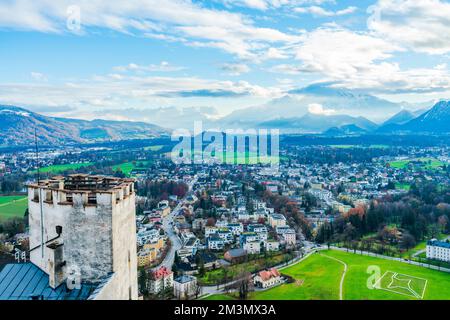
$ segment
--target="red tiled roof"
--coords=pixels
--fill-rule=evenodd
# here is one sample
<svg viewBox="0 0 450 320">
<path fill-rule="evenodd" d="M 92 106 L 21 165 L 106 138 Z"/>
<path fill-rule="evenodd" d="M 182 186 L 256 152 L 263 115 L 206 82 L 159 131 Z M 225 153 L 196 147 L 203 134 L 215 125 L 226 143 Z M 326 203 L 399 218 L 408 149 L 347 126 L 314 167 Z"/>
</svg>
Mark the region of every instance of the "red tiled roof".
<svg viewBox="0 0 450 320">
<path fill-rule="evenodd" d="M 260 271 L 258 274 L 264 282 L 274 277 L 279 277 L 280 275 L 279 271 L 275 268 L 270 268 L 272 269 Z"/>
<path fill-rule="evenodd" d="M 171 274 L 173 272 L 169 270 L 166 267 L 162 266 L 160 268 L 152 273 L 153 278 L 156 280 L 162 278 Z"/>
</svg>

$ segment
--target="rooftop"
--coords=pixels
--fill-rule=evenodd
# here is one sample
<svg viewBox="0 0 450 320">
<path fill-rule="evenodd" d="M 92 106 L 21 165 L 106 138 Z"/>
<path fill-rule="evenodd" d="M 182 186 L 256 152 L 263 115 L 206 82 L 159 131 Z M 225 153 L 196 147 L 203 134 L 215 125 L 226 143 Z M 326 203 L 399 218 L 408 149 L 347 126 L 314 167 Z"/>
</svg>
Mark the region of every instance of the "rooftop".
<svg viewBox="0 0 450 320">
<path fill-rule="evenodd" d="M 34 299 L 49 300 L 87 300 L 96 287 L 96 285 L 88 284 L 82 284 L 80 289 L 69 290 L 64 283 L 55 289 L 52 289 L 49 285 L 49 276 L 35 265 L 31 263 L 24 263 L 20 264 L 7 264 L 0 273 L 0 300 L 30 300 Z"/>
<path fill-rule="evenodd" d="M 428 245 L 440 247 L 445 248 L 449 248 L 450 250 L 450 242 L 446 241 L 438 241 L 437 239 L 433 239 L 429 241 L 428 240 L 427 245 Z"/>
<path fill-rule="evenodd" d="M 197 280 L 196 279 L 195 277 L 186 275 L 183 275 L 178 277 L 173 281 L 180 283 L 187 283 L 193 281 Z"/>
<path fill-rule="evenodd" d="M 47 180 L 42 180 L 38 183 L 32 184 L 28 187 L 35 188 L 39 187 L 48 189 L 74 192 L 72 191 L 103 192 L 113 192 L 114 189 L 119 189 L 125 187 L 134 183 L 134 179 L 126 179 L 96 175 L 80 174 L 74 174 L 66 177 L 60 176 L 56 176 Z"/>
</svg>

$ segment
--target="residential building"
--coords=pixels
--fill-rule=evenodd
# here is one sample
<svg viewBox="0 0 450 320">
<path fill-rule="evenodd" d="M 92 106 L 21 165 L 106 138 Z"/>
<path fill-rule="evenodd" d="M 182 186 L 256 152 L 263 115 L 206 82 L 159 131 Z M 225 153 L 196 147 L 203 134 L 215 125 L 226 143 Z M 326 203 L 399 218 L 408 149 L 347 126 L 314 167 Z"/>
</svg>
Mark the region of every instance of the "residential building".
<svg viewBox="0 0 450 320">
<path fill-rule="evenodd" d="M 152 262 L 156 260 L 158 251 L 156 249 L 152 248 L 151 249 L 147 248 L 149 249 L 143 249 L 139 251 L 137 255 L 138 261 L 138 266 L 141 267 L 147 266 L 151 264 Z"/>
<path fill-rule="evenodd" d="M 287 225 L 286 224 L 286 219 L 284 215 L 280 214 L 271 214 L 269 217 L 269 223 L 272 228 L 274 228 Z"/>
<path fill-rule="evenodd" d="M 254 277 L 254 283 L 256 287 L 261 288 L 267 288 L 272 287 L 278 284 L 282 283 L 283 280 L 279 271 L 275 268 L 271 268 L 271 269 L 258 272 Z"/>
<path fill-rule="evenodd" d="M 181 300 L 188 299 L 194 295 L 195 295 L 197 284 L 197 280 L 195 277 L 187 275 L 183 275 L 174 279 L 173 283 L 174 295 L 178 300 Z"/>
<path fill-rule="evenodd" d="M 450 262 L 450 242 L 446 241 L 438 241 L 437 239 L 433 239 L 427 242 L 426 251 L 426 257 L 429 259 L 434 259 L 444 261 L 446 262 Z"/>
<path fill-rule="evenodd" d="M 248 241 L 243 244 L 243 249 L 249 254 L 259 254 L 261 251 L 261 245 L 259 241 Z"/>
<path fill-rule="evenodd" d="M 224 255 L 224 259 L 229 262 L 234 263 L 240 262 L 244 260 L 247 256 L 247 252 L 243 249 L 242 248 L 238 248 L 236 249 L 232 249 L 227 251 Z"/>
<path fill-rule="evenodd" d="M 163 266 L 161 266 L 161 267 L 154 271 L 150 273 L 150 277 L 148 285 L 148 289 L 150 293 L 155 294 L 157 294 L 162 291 L 166 289 L 174 287 L 173 286 L 173 272 Z"/>
</svg>

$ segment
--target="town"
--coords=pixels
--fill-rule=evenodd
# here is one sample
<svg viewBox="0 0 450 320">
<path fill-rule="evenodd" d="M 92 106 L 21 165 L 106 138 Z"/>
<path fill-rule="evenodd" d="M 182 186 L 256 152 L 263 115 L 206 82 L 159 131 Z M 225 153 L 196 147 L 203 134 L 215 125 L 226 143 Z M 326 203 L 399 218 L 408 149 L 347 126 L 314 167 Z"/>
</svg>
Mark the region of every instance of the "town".
<svg viewBox="0 0 450 320">
<path fill-rule="evenodd" d="M 290 281 L 280 269 L 298 262 L 311 253 L 331 246 L 345 250 L 369 251 L 418 263 L 428 263 L 434 268 L 445 269 L 449 267 L 449 245 L 445 242 L 450 226 L 449 221 L 448 188 L 450 177 L 450 160 L 447 147 L 393 147 L 381 145 L 317 145 L 301 147 L 287 143 L 280 153 L 280 166 L 275 172 L 265 164 L 173 164 L 167 151 L 170 146 L 134 147 L 132 154 L 128 149 L 113 150 L 96 146 L 65 151 L 55 149 L 41 152 L 38 159 L 40 179 L 51 178 L 58 173 L 76 177 L 75 171 L 90 174 L 104 174 L 134 180 L 136 215 L 136 260 L 140 298 L 145 299 L 191 299 L 226 294 L 245 299 L 254 292 L 264 291 Z M 37 176 L 35 153 L 31 149 L 2 155 L 2 192 L 19 195 Z M 377 209 L 382 205 L 385 212 L 398 210 L 398 202 L 415 192 L 422 199 L 422 188 L 429 188 L 431 183 L 435 188 L 434 192 L 444 196 L 425 225 L 410 221 L 395 212 L 382 218 L 378 217 Z M 13 227 L 5 221 L 2 227 L 2 259 L 11 261 L 15 252 L 25 252 L 28 243 L 27 222 L 15 217 Z M 426 250 L 414 250 L 424 241 L 428 241 Z M 75 157 L 77 162 L 62 164 Z"/>
</svg>

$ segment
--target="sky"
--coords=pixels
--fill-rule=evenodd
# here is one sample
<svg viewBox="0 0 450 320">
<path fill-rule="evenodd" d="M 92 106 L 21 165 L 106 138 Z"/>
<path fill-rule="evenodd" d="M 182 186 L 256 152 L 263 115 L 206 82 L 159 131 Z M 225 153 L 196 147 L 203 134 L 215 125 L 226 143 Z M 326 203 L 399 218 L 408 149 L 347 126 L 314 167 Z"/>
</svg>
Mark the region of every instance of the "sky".
<svg viewBox="0 0 450 320">
<path fill-rule="evenodd" d="M 151 122 L 152 115 L 163 110 L 165 115 L 198 114 L 205 117 L 217 119 L 235 110 L 267 103 L 309 85 L 323 82 L 340 89 L 366 93 L 397 102 L 417 103 L 450 98 L 450 2 L 441 0 L 216 0 L 139 0 L 117 1 L 97 0 L 1 0 L 0 8 L 0 104 L 11 104 L 49 115 L 90 119 L 99 118 L 118 120 L 143 120 Z"/>
</svg>

